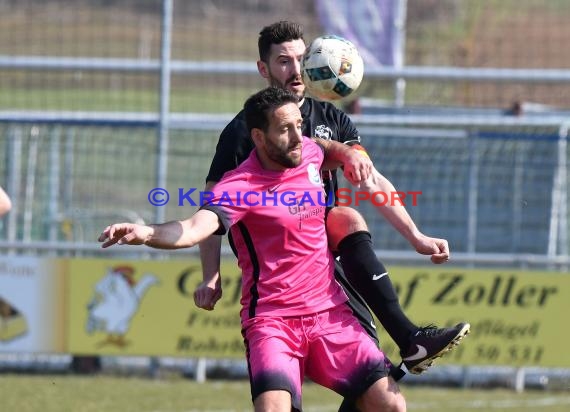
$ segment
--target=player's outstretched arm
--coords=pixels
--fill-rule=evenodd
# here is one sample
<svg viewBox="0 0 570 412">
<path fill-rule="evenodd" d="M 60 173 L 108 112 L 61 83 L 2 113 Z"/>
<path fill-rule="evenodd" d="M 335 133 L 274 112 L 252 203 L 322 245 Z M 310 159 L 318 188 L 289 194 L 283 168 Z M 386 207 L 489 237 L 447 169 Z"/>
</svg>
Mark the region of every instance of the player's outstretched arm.
<svg viewBox="0 0 570 412">
<path fill-rule="evenodd" d="M 408 240 L 418 253 L 425 255 L 431 255 L 431 261 L 436 264 L 444 263 L 448 261 L 450 257 L 450 252 L 447 240 L 438 238 L 429 237 L 420 232 L 404 205 L 397 201 L 389 201 L 382 205 L 378 202 L 375 206 L 384 217 L 402 236 Z M 368 191 L 371 195 L 376 192 L 387 193 L 392 200 L 392 194 L 397 192 L 394 186 L 390 181 L 374 168 L 373 169 L 370 178 L 360 185 L 361 189 Z"/>
<path fill-rule="evenodd" d="M 105 228 L 99 237 L 98 241 L 103 242 L 102 247 L 106 248 L 115 244 L 142 245 L 160 249 L 174 249 L 192 247 L 209 236 L 217 230 L 219 226 L 219 221 L 216 214 L 208 210 L 200 210 L 190 218 L 182 221 L 174 221 L 161 224 L 147 225 L 142 225 L 130 223 L 119 223 L 111 225 Z"/>
</svg>

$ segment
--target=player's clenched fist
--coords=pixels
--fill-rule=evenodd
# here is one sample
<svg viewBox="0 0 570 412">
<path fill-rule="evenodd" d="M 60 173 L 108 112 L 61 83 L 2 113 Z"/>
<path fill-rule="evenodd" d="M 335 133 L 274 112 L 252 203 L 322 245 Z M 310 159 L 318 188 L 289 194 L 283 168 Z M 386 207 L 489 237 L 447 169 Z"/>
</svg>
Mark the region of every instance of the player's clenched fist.
<svg viewBox="0 0 570 412">
<path fill-rule="evenodd" d="M 346 153 L 346 159 L 343 166 L 345 178 L 352 184 L 356 186 L 365 181 L 366 181 L 372 172 L 373 168 L 373 164 L 366 152 L 360 145 L 356 145 L 358 149 L 354 149 L 355 145 L 351 147 L 352 149 Z"/>
<path fill-rule="evenodd" d="M 215 281 L 204 281 L 200 283 L 197 287 L 194 292 L 194 301 L 196 306 L 203 309 L 208 310 L 213 310 L 218 300 L 222 297 L 222 293 L 221 280 L 219 275 Z"/>
<path fill-rule="evenodd" d="M 150 238 L 153 232 L 153 228 L 149 226 L 130 223 L 118 223 L 106 227 L 98 238 L 99 242 L 103 242 L 102 247 L 105 248 L 117 244 L 142 245 Z"/>
</svg>

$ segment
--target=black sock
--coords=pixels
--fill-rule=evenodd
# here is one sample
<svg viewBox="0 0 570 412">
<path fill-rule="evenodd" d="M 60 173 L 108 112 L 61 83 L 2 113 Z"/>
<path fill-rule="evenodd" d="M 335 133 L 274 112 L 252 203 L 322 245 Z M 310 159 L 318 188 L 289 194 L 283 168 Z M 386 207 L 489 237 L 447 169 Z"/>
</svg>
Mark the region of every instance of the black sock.
<svg viewBox="0 0 570 412">
<path fill-rule="evenodd" d="M 366 231 L 359 231 L 351 234 L 342 239 L 338 247 L 340 262 L 348 280 L 351 284 L 363 298 L 391 337 L 401 350 L 406 350 L 409 343 L 409 336 L 418 329 L 404 313 L 399 303 L 398 297 L 390 280 L 384 265 L 379 261 L 374 252 L 370 233 Z M 386 273 L 387 274 L 374 281 L 372 276 L 376 276 Z"/>
</svg>

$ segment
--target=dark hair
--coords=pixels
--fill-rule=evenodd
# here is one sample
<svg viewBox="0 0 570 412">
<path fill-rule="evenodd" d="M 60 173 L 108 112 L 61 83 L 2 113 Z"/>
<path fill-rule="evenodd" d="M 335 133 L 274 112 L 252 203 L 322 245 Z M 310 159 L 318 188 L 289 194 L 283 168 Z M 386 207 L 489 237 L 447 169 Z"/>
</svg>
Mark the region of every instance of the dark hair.
<svg viewBox="0 0 570 412">
<path fill-rule="evenodd" d="M 299 39 L 304 40 L 303 35 L 303 27 L 298 23 L 287 21 L 279 21 L 263 28 L 259 34 L 258 43 L 259 57 L 261 61 L 268 62 L 271 46 L 274 44 L 280 44 L 289 41 L 297 40 Z"/>
<path fill-rule="evenodd" d="M 271 86 L 256 93 L 248 98 L 244 105 L 244 111 L 246 123 L 249 133 L 254 128 L 260 129 L 266 132 L 269 126 L 269 118 L 271 113 L 278 108 L 286 104 L 291 103 L 298 104 L 299 98 L 290 91 L 277 87 Z"/>
</svg>

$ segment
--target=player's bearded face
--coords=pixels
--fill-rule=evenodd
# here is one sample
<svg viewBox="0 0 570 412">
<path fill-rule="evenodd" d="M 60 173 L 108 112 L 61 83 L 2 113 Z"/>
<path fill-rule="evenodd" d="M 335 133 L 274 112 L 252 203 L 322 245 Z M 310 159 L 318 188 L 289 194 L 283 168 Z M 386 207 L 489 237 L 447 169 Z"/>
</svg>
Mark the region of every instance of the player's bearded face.
<svg viewBox="0 0 570 412">
<path fill-rule="evenodd" d="M 266 148 L 268 157 L 273 161 L 286 168 L 293 168 L 299 165 L 302 159 L 301 154 L 301 143 L 296 141 L 292 142 L 282 142 L 284 141 L 274 142 L 270 138 L 266 140 Z"/>
<path fill-rule="evenodd" d="M 294 74 L 287 78 L 282 80 L 278 77 L 273 75 L 270 70 L 269 75 L 269 81 L 271 86 L 273 86 L 288 90 L 294 93 L 300 100 L 304 97 L 305 93 L 305 88 L 300 74 Z"/>
<path fill-rule="evenodd" d="M 302 157 L 302 140 L 301 129 L 302 119 L 299 109 L 294 105 L 287 105 L 276 110 L 271 123 L 269 129 L 265 135 L 265 148 L 268 158 L 274 162 L 286 168 L 292 168 L 297 166 L 301 163 Z"/>
<path fill-rule="evenodd" d="M 301 62 L 305 49 L 305 42 L 301 39 L 288 41 L 278 45 L 273 45 L 271 55 L 267 67 L 267 77 L 271 86 L 276 86 L 293 92 L 300 100 L 304 97 L 305 91 L 305 86 L 303 83 L 301 73 Z"/>
</svg>

